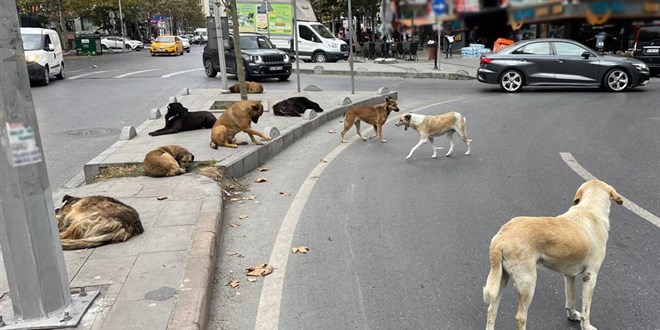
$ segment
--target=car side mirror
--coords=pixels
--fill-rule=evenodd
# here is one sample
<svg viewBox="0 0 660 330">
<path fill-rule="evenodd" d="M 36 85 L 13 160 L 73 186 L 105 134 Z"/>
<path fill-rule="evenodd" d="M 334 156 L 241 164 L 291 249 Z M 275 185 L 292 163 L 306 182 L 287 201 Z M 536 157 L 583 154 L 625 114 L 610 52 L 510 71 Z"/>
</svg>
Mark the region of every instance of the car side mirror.
<svg viewBox="0 0 660 330">
<path fill-rule="evenodd" d="M 582 53 L 582 57 L 586 59 L 589 59 L 591 55 L 589 52 L 586 51 Z"/>
<path fill-rule="evenodd" d="M 52 44 L 48 44 L 48 49 L 49 51 L 53 51 L 55 50 L 55 46 Z"/>
</svg>

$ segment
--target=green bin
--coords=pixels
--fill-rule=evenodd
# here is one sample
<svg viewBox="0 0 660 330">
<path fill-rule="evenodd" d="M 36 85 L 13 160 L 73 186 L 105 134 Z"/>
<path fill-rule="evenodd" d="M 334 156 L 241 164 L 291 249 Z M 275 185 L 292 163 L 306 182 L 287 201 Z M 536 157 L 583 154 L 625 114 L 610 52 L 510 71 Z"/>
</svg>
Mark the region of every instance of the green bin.
<svg viewBox="0 0 660 330">
<path fill-rule="evenodd" d="M 100 41 L 100 34 L 82 34 L 76 36 L 76 49 L 78 55 L 98 55 L 102 54 L 102 49 Z"/>
</svg>

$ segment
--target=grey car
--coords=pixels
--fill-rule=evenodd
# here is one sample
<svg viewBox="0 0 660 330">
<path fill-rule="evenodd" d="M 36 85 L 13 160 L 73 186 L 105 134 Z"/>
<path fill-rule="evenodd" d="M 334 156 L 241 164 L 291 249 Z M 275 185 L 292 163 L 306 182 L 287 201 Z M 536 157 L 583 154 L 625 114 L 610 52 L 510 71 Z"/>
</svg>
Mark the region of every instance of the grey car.
<svg viewBox="0 0 660 330">
<path fill-rule="evenodd" d="M 493 84 L 499 84 L 502 89 L 507 92 L 517 92 L 527 85 L 537 85 L 598 86 L 613 92 L 620 92 L 629 88 L 648 84 L 650 74 L 648 66 L 641 61 L 631 58 L 602 55 L 586 46 L 574 41 L 565 39 L 532 39 L 516 43 L 495 53 L 483 54 L 480 60 L 480 67 L 477 72 L 477 81 Z"/>
</svg>

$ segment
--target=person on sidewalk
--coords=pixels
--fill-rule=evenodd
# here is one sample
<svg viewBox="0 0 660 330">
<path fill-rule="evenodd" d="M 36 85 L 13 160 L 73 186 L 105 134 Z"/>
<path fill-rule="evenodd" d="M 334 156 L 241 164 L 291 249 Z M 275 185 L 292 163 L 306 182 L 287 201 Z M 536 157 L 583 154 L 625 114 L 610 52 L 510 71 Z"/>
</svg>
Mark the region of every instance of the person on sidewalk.
<svg viewBox="0 0 660 330">
<path fill-rule="evenodd" d="M 455 37 L 453 31 L 454 30 L 449 29 L 445 34 L 444 39 L 444 43 L 445 57 L 446 59 L 452 57 L 452 49 Z"/>
</svg>

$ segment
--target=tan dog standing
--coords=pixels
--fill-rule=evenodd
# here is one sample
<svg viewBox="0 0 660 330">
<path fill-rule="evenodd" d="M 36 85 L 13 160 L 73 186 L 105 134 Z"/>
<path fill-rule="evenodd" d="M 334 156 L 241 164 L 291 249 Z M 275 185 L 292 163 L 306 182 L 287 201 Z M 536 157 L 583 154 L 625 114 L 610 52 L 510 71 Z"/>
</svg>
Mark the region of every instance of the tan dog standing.
<svg viewBox="0 0 660 330">
<path fill-rule="evenodd" d="M 186 173 L 194 159 L 194 155 L 184 148 L 177 145 L 166 145 L 153 150 L 147 153 L 143 162 L 143 168 L 147 176 L 157 177 L 174 176 Z"/>
<path fill-rule="evenodd" d="M 440 136 L 446 134 L 450 144 L 449 150 L 446 155 L 448 158 L 454 149 L 453 136 L 455 131 L 467 146 L 467 150 L 464 155 L 470 155 L 470 144 L 472 140 L 467 137 L 466 130 L 466 118 L 457 112 L 450 112 L 442 115 L 431 116 L 409 113 L 402 115 L 395 125 L 396 127 L 403 125 L 406 130 L 410 127 L 416 130 L 420 135 L 419 141 L 410 151 L 406 158 L 410 159 L 415 151 L 421 146 L 430 140 L 433 151 L 432 158 L 437 158 L 437 149 L 443 148 L 434 146 L 434 137 Z"/>
<path fill-rule="evenodd" d="M 605 257 L 609 228 L 610 198 L 620 205 L 624 202 L 612 186 L 598 180 L 591 180 L 582 184 L 577 191 L 573 201 L 574 205 L 565 213 L 556 217 L 517 217 L 506 223 L 492 239 L 489 252 L 490 260 L 490 272 L 483 293 L 484 302 L 489 303 L 486 330 L 493 330 L 499 303 L 508 279 L 512 278 L 519 295 L 519 303 L 516 318 L 519 330 L 526 329 L 527 313 L 534 294 L 537 274 L 536 264 L 541 264 L 551 270 L 564 274 L 567 317 L 573 321 L 581 321 L 582 330 L 595 330 L 590 321 L 590 309 L 593 292 L 601 265 Z M 574 293 L 575 277 L 582 274 L 582 313 L 577 312 Z"/>
<path fill-rule="evenodd" d="M 210 145 L 214 150 L 219 146 L 236 148 L 240 144 L 246 144 L 236 140 L 235 135 L 241 131 L 247 133 L 253 143 L 260 145 L 263 143 L 255 139 L 253 135 L 257 135 L 267 141 L 271 139 L 265 134 L 251 128 L 251 122 L 256 124 L 263 113 L 263 107 L 261 102 L 253 100 L 239 101 L 231 105 L 220 117 L 212 128 Z"/>
<path fill-rule="evenodd" d="M 245 83 L 247 93 L 263 93 L 264 89 L 262 84 L 257 82 L 247 81 Z M 238 82 L 229 87 L 230 92 L 233 93 L 240 93 L 240 85 Z"/>
<path fill-rule="evenodd" d="M 392 111 L 397 112 L 399 111 L 396 100 L 389 97 L 385 97 L 385 102 L 383 103 L 371 106 L 355 106 L 349 107 L 344 116 L 344 128 L 341 134 L 341 139 L 342 143 L 347 143 L 344 137 L 346 133 L 354 124 L 357 130 L 357 134 L 366 142 L 367 138 L 363 137 L 360 130 L 360 121 L 363 121 L 373 126 L 375 134 L 368 138 L 380 137 L 381 142 L 385 143 L 388 141 L 383 138 L 382 131 L 382 127 L 386 121 L 389 115 Z"/>
</svg>

